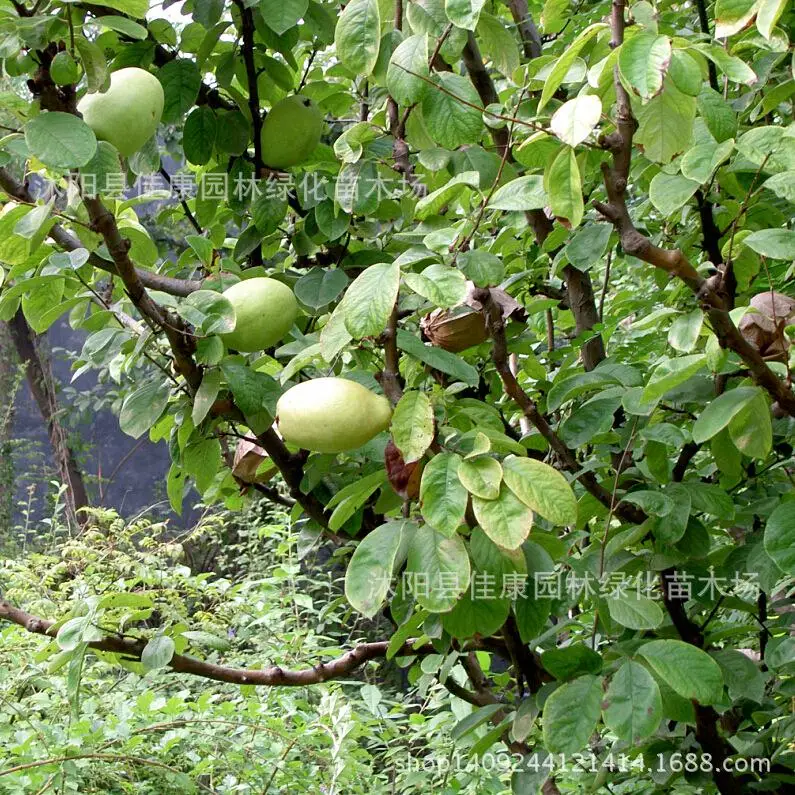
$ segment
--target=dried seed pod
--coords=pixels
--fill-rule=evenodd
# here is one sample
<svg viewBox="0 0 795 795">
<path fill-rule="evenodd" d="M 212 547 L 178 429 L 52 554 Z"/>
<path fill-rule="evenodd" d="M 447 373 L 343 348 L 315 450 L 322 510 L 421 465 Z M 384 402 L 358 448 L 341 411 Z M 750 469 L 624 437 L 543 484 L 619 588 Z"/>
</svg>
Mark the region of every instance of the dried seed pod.
<svg viewBox="0 0 795 795">
<path fill-rule="evenodd" d="M 784 294 L 770 291 L 753 296 L 749 305 L 757 311 L 745 314 L 739 324 L 739 329 L 745 339 L 758 350 L 766 358 L 773 358 L 785 361 L 790 342 L 784 333 L 784 328 L 795 320 L 795 300 Z"/>
<path fill-rule="evenodd" d="M 432 345 L 456 353 L 483 342 L 488 338 L 487 332 L 483 315 L 467 306 L 460 306 L 453 309 L 437 309 L 421 319 L 420 325 L 423 332 Z"/>
<path fill-rule="evenodd" d="M 267 483 L 278 471 L 275 465 L 269 467 L 258 473 L 261 464 L 269 458 L 265 450 L 256 443 L 256 439 L 252 437 L 247 437 L 239 440 L 235 450 L 232 472 L 235 477 L 244 483 L 251 484 L 257 483 L 262 484 Z"/>
<path fill-rule="evenodd" d="M 420 321 L 422 331 L 432 345 L 456 353 L 483 342 L 489 337 L 482 312 L 482 305 L 474 297 L 476 287 L 470 280 L 467 284 L 467 293 L 462 305 L 449 309 L 436 309 Z M 512 296 L 500 288 L 490 289 L 492 299 L 500 306 L 504 322 L 512 319 L 522 321 L 527 318 L 524 309 Z"/>
</svg>

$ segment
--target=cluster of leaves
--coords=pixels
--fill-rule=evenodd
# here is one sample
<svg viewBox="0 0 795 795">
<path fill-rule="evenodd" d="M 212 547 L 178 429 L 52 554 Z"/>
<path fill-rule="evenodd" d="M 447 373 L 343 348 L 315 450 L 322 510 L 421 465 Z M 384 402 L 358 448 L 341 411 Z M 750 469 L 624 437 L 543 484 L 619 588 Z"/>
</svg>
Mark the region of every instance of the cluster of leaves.
<svg viewBox="0 0 795 795">
<path fill-rule="evenodd" d="M 453 703 L 431 675 L 413 675 L 409 692 L 396 692 L 394 681 L 371 675 L 325 689 L 297 688 L 264 693 L 252 687 L 207 687 L 201 682 L 147 673 L 147 664 L 126 664 L 127 672 L 92 661 L 92 651 L 73 654 L 72 633 L 64 623 L 57 640 L 44 645 L 17 627 L 3 627 L 0 657 L 0 736 L 4 750 L 0 792 L 24 793 L 46 788 L 85 793 L 150 793 L 300 791 L 309 779 L 331 792 L 366 793 L 393 780 L 396 792 L 416 792 L 444 775 L 423 761 L 427 754 L 446 759 L 454 746 L 450 731 L 472 709 L 463 702 Z M 95 514 L 95 529 L 79 538 L 7 559 L 0 570 L 0 584 L 6 596 L 50 613 L 66 605 L 90 618 L 94 631 L 148 626 L 149 637 L 165 637 L 202 655 L 222 654 L 237 665 L 253 667 L 271 661 L 296 665 L 309 654 L 331 651 L 349 640 L 338 576 L 314 558 L 298 563 L 297 538 L 286 531 L 284 515 L 264 513 L 256 503 L 241 515 L 213 514 L 191 531 L 190 545 L 205 547 L 218 539 L 224 541 L 224 555 L 215 561 L 219 574 L 193 573 L 184 565 L 182 543 L 170 541 L 166 526 L 143 519 L 127 524 L 110 512 Z M 476 766 L 453 775 L 462 792 L 477 793 L 493 774 Z M 256 575 L 228 579 L 226 565 L 242 559 Z"/>
<path fill-rule="evenodd" d="M 281 472 L 307 537 L 358 540 L 345 580 L 349 603 L 368 617 L 388 606 L 395 625 L 387 657 L 414 639 L 420 671 L 446 682 L 462 649 L 487 649 L 511 663 L 511 674 L 481 678 L 468 670 L 489 742 L 563 755 L 585 749 L 653 760 L 698 745 L 720 761 L 733 754 L 771 756 L 776 767 L 765 786 L 776 786 L 792 765 L 780 737 L 792 692 L 790 614 L 777 610 L 795 569 L 789 314 L 766 317 L 777 349 L 769 361 L 737 331 L 757 294 L 784 289 L 793 276 L 793 69 L 787 0 L 720 0 L 710 9 L 706 3 L 547 0 L 542 9 L 480 0 L 352 0 L 342 11 L 332 2 L 187 2 L 184 26 L 154 17 L 144 0 L 113 0 L 118 16 L 81 3 L 36 4 L 35 10 L 1 7 L 5 68 L 32 74 L 33 102 L 13 101 L 20 128 L 0 141 L 8 206 L 0 217 L 0 259 L 6 267 L 0 317 L 20 310 L 38 332 L 64 314 L 88 334 L 78 369 L 102 368 L 126 391 L 119 420 L 126 433 L 168 441 L 173 463 L 166 485 L 176 511 L 190 483 L 209 501 L 240 508 L 243 499 L 224 455 L 229 438 L 252 432 Z M 200 194 L 159 212 L 163 226 L 188 212 L 196 231 L 175 251 L 161 252 L 135 214 L 136 206 L 158 195 L 105 201 L 111 222 L 72 188 L 63 202 L 28 205 L 10 173 L 15 168 L 63 180 L 68 169 L 139 176 L 159 172 L 161 158 L 155 138 L 124 165 L 69 108 L 75 86 L 98 90 L 112 68 L 151 66 L 165 91 L 164 121 L 180 130 L 187 173 L 241 187 L 221 199 Z M 297 381 L 333 373 L 384 390 L 396 406 L 390 433 L 345 456 L 290 454 L 271 429 L 278 397 Z M 235 312 L 220 292 L 231 280 L 274 274 L 292 286 L 303 314 L 283 346 L 249 357 L 227 351 L 219 335 L 233 328 Z M 310 158 L 293 172 L 295 194 L 279 195 L 280 180 L 258 161 L 259 111 L 299 88 L 327 114 L 327 134 Z M 734 584 L 727 594 L 694 590 L 691 600 L 576 591 L 546 599 L 533 593 L 534 577 L 549 573 L 586 579 L 643 574 L 662 581 L 716 577 Z M 431 311 L 481 311 L 485 341 L 457 353 L 424 342 L 419 329 Z M 603 763 L 590 780 L 676 788 L 682 770 L 624 773 Z M 685 772 L 692 784 L 734 793 L 761 783 L 703 769 Z M 528 593 L 477 599 L 476 582 L 529 577 Z M 515 791 L 535 792 L 551 771 L 517 772 Z M 505 325 L 496 302 L 507 291 L 524 311 Z M 424 591 L 390 587 L 403 579 L 452 586 Z M 150 654 L 166 666 L 174 647 L 162 640 Z M 75 616 L 75 643 L 85 643 L 88 623 Z M 741 587 L 750 579 L 759 586 L 759 599 Z M 108 270 L 121 277 L 102 291 Z M 244 186 L 269 175 L 258 191 Z"/>
</svg>

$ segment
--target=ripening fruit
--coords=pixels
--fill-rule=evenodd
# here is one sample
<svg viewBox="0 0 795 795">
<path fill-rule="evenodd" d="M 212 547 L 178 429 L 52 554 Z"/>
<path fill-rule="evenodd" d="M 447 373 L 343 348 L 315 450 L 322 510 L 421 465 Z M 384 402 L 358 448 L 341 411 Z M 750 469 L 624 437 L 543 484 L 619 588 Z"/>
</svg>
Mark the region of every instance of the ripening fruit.
<svg viewBox="0 0 795 795">
<path fill-rule="evenodd" d="M 326 377 L 300 383 L 288 390 L 279 400 L 277 406 L 277 420 L 278 428 L 284 440 L 304 449 L 324 453 L 337 453 L 355 449 L 367 442 L 389 426 L 392 410 L 388 400 L 372 392 L 360 384 L 343 378 Z"/>
<path fill-rule="evenodd" d="M 306 160 L 319 143 L 322 131 L 323 117 L 316 104 L 309 98 L 299 95 L 293 95 L 278 102 L 270 111 L 266 117 L 262 127 L 261 137 L 263 162 L 269 167 L 279 169 L 287 168 L 298 164 Z"/>
<path fill-rule="evenodd" d="M 250 352 L 262 350 L 273 345 L 284 337 L 292 326 L 298 313 L 298 305 L 292 290 L 284 284 L 276 280 L 263 277 L 258 277 L 241 281 L 225 290 L 223 294 L 231 303 L 235 310 L 236 324 L 234 331 L 222 336 L 228 347 L 241 352 Z"/>
<path fill-rule="evenodd" d="M 123 156 L 129 156 L 136 152 L 154 135 L 162 115 L 164 103 L 164 94 L 160 81 L 146 70 L 130 66 L 111 73 L 109 89 L 104 93 L 86 94 L 78 104 L 78 109 L 99 140 L 109 141 Z"/>
</svg>

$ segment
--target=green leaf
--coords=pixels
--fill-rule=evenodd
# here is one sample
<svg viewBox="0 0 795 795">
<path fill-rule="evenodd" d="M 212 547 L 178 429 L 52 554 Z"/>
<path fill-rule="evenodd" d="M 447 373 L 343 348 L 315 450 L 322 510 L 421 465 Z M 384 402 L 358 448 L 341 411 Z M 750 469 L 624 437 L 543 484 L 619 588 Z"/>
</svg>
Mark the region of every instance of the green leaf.
<svg viewBox="0 0 795 795">
<path fill-rule="evenodd" d="M 459 255 L 458 262 L 463 274 L 478 287 L 496 286 L 505 278 L 505 268 L 501 259 L 495 255 L 482 249 L 474 249 Z"/>
<path fill-rule="evenodd" d="M 658 172 L 651 181 L 649 189 L 649 199 L 662 215 L 669 216 L 682 207 L 697 191 L 700 183 L 696 182 L 678 174 L 667 174 L 663 172 Z"/>
<path fill-rule="evenodd" d="M 547 407 L 549 411 L 556 411 L 566 402 L 586 392 L 602 389 L 606 387 L 621 385 L 619 381 L 610 372 L 599 370 L 577 374 L 555 381 L 547 396 Z"/>
<path fill-rule="evenodd" d="M 489 705 L 476 709 L 457 723 L 450 732 L 450 736 L 452 740 L 456 741 L 470 733 L 480 726 L 487 722 L 492 716 L 503 707 L 499 704 L 487 704 Z"/>
<path fill-rule="evenodd" d="M 329 530 L 337 531 L 365 504 L 372 494 L 386 482 L 387 476 L 384 469 L 379 469 L 374 472 L 351 483 L 339 490 L 326 504 L 327 509 L 334 509 L 329 521 Z"/>
<path fill-rule="evenodd" d="M 736 414 L 729 423 L 728 430 L 732 441 L 739 450 L 750 457 L 762 460 L 766 458 L 772 449 L 772 423 L 769 405 L 764 390 L 758 389 L 757 394 L 745 405 Z"/>
<path fill-rule="evenodd" d="M 340 16 L 335 29 L 335 43 L 337 56 L 348 69 L 357 74 L 364 76 L 371 74 L 377 60 L 380 42 L 380 12 L 377 0 L 352 0 L 345 7 Z"/>
<path fill-rule="evenodd" d="M 105 141 L 98 141 L 96 152 L 89 162 L 80 169 L 83 195 L 92 197 L 114 189 L 118 191 L 118 186 L 124 185 L 124 174 L 120 160 L 120 155 L 113 145 Z"/>
<path fill-rule="evenodd" d="M 673 50 L 671 60 L 668 69 L 668 74 L 674 86 L 681 92 L 690 96 L 698 96 L 702 90 L 703 80 L 701 69 L 695 58 L 684 50 Z"/>
<path fill-rule="evenodd" d="M 391 431 L 393 439 L 405 462 L 409 463 L 419 460 L 424 454 L 433 440 L 435 434 L 433 407 L 429 398 L 424 392 L 413 390 L 405 392 L 395 407 L 391 422 Z"/>
<path fill-rule="evenodd" d="M 417 204 L 415 210 L 415 217 L 419 220 L 423 220 L 438 213 L 443 207 L 447 205 L 460 195 L 466 187 L 478 188 L 481 175 L 476 171 L 466 171 L 456 175 L 444 185 L 421 199 Z"/>
<path fill-rule="evenodd" d="M 592 95 L 581 95 L 564 103 L 554 114 L 550 122 L 550 129 L 562 142 L 572 147 L 576 146 L 587 139 L 599 122 L 602 114 L 602 103 L 598 96 Z"/>
<path fill-rule="evenodd" d="M 209 162 L 214 151 L 217 132 L 217 121 L 215 113 L 209 106 L 204 105 L 194 109 L 187 117 L 183 130 L 183 146 L 186 159 L 194 165 L 203 165 Z"/>
<path fill-rule="evenodd" d="M 681 315 L 676 319 L 672 325 L 668 335 L 668 343 L 677 350 L 683 352 L 688 352 L 693 350 L 698 340 L 703 325 L 704 317 L 703 310 L 697 309 L 689 313 Z"/>
<path fill-rule="evenodd" d="M 169 398 L 169 389 L 167 384 L 159 381 L 153 381 L 139 388 L 130 394 L 124 399 L 119 416 L 119 425 L 123 432 L 136 439 L 140 437 L 153 426 L 160 417 L 165 409 Z"/>
<path fill-rule="evenodd" d="M 586 675 L 564 684 L 554 691 L 545 702 L 542 715 L 544 744 L 550 753 L 576 754 L 586 747 L 596 727 L 600 714 L 602 695 L 602 677 Z"/>
<path fill-rule="evenodd" d="M 389 93 L 398 104 L 409 106 L 422 100 L 429 88 L 428 83 L 422 77 L 429 78 L 428 56 L 429 58 L 427 36 L 423 34 L 408 37 L 398 45 L 391 57 L 387 71 L 386 82 Z"/>
<path fill-rule="evenodd" d="M 709 131 L 717 141 L 723 142 L 735 136 L 737 129 L 737 118 L 735 112 L 723 96 L 709 87 L 704 87 L 697 98 L 698 111 L 703 118 Z"/>
<path fill-rule="evenodd" d="M 761 0 L 758 5 L 758 9 L 756 23 L 758 29 L 766 39 L 770 40 L 776 23 L 788 4 L 788 0 Z"/>
<path fill-rule="evenodd" d="M 639 126 L 635 138 L 636 143 L 642 145 L 645 156 L 653 162 L 663 164 L 670 162 L 674 156 L 686 150 L 691 142 L 696 111 L 696 99 L 679 91 L 670 81 L 666 81 L 664 90 L 640 109 L 637 115 Z"/>
<path fill-rule="evenodd" d="M 228 651 L 231 647 L 231 643 L 227 640 L 205 631 L 187 631 L 181 633 L 181 636 L 189 640 L 192 646 L 204 647 L 223 652 Z"/>
<path fill-rule="evenodd" d="M 56 643 L 63 651 L 70 651 L 75 649 L 82 641 L 84 632 L 90 627 L 91 616 L 79 616 L 68 620 L 59 628 L 56 637 Z"/>
<path fill-rule="evenodd" d="M 275 416 L 277 402 L 282 390 L 278 382 L 270 376 L 243 364 L 228 360 L 223 362 L 221 366 L 224 377 L 228 383 L 236 404 L 246 417 L 254 417 L 266 410 L 271 417 Z"/>
<path fill-rule="evenodd" d="M 192 412 L 192 419 L 194 426 L 198 427 L 205 418 L 216 399 L 220 390 L 221 380 L 221 372 L 217 369 L 206 369 L 203 373 L 202 380 L 194 398 Z"/>
<path fill-rule="evenodd" d="M 143 666 L 147 671 L 162 668 L 168 666 L 174 656 L 175 650 L 175 645 L 173 640 L 169 637 L 165 635 L 159 635 L 148 641 L 141 654 L 141 662 Z"/>
<path fill-rule="evenodd" d="M 423 270 L 421 274 L 411 273 L 405 274 L 404 281 L 407 286 L 439 307 L 449 308 L 458 305 L 464 300 L 467 290 L 466 279 L 462 271 L 439 263 L 433 263 Z"/>
<path fill-rule="evenodd" d="M 788 501 L 780 504 L 771 514 L 767 521 L 764 534 L 764 547 L 766 552 L 784 574 L 795 577 L 795 501 Z"/>
<path fill-rule="evenodd" d="M 621 77 L 634 93 L 647 100 L 657 95 L 662 89 L 664 76 L 669 66 L 672 55 L 671 39 L 646 30 L 629 38 L 621 45 L 618 58 L 618 65 Z"/>
<path fill-rule="evenodd" d="M 162 119 L 163 123 L 172 123 L 178 121 L 194 104 L 197 98 L 201 84 L 201 75 L 195 62 L 184 58 L 178 58 L 164 64 L 159 70 L 157 76 L 163 86 L 164 96 L 164 105 Z"/>
<path fill-rule="evenodd" d="M 199 492 L 203 494 L 212 483 L 222 463 L 222 453 L 220 442 L 217 438 L 203 438 L 196 433 L 186 446 L 183 455 L 183 463 L 186 472 L 192 476 Z"/>
<path fill-rule="evenodd" d="M 664 361 L 653 370 L 648 383 L 643 392 L 642 397 L 643 402 L 651 402 L 659 399 L 667 392 L 685 382 L 706 365 L 706 356 L 702 354 L 694 354 Z"/>
<path fill-rule="evenodd" d="M 463 522 L 467 505 L 468 493 L 458 477 L 458 470 L 461 463 L 461 457 L 452 453 L 441 453 L 434 456 L 423 470 L 420 488 L 420 506 L 423 517 L 431 526 L 446 536 L 453 536 Z"/>
<path fill-rule="evenodd" d="M 397 299 L 400 283 L 400 266 L 396 263 L 377 263 L 367 268 L 355 279 L 346 292 L 344 320 L 347 331 L 356 339 L 379 335 L 386 326 Z"/>
<path fill-rule="evenodd" d="M 433 368 L 449 375 L 456 379 L 472 386 L 477 386 L 480 379 L 478 370 L 460 357 L 448 351 L 425 344 L 417 337 L 402 329 L 398 329 L 397 336 L 398 348 L 413 357 Z"/>
<path fill-rule="evenodd" d="M 407 543 L 413 532 L 420 530 L 413 523 L 403 520 L 388 522 L 367 534 L 357 546 L 348 565 L 345 577 L 345 594 L 352 607 L 370 619 L 378 612 L 387 596 L 395 569 L 405 559 Z"/>
<path fill-rule="evenodd" d="M 544 185 L 543 177 L 539 175 L 527 175 L 515 179 L 498 188 L 490 199 L 488 205 L 490 209 L 509 211 L 524 211 L 544 208 L 548 201 Z"/>
<path fill-rule="evenodd" d="M 104 53 L 100 47 L 93 42 L 88 41 L 83 35 L 75 35 L 75 45 L 79 54 L 86 78 L 88 93 L 95 93 L 103 88 L 110 75 Z"/>
<path fill-rule="evenodd" d="M 339 269 L 328 270 L 320 268 L 313 268 L 296 282 L 294 289 L 295 296 L 302 304 L 314 310 L 318 310 L 326 306 L 338 298 L 348 284 L 348 278 L 343 270 Z"/>
<path fill-rule="evenodd" d="M 761 390 L 757 387 L 738 387 L 720 395 L 709 403 L 701 413 L 692 428 L 693 441 L 700 444 L 710 439 L 727 426 L 734 416 L 756 396 Z"/>
<path fill-rule="evenodd" d="M 13 229 L 14 234 L 29 240 L 38 234 L 50 216 L 54 200 L 50 200 L 48 203 L 36 206 L 31 209 L 17 221 Z"/>
<path fill-rule="evenodd" d="M 485 500 L 494 500 L 498 498 L 500 493 L 500 488 L 503 472 L 499 462 L 489 457 L 480 457 L 462 461 L 458 471 L 458 475 L 461 482 L 470 493 Z"/>
<path fill-rule="evenodd" d="M 476 519 L 483 530 L 495 544 L 506 549 L 517 549 L 528 536 L 533 525 L 533 513 L 526 505 L 519 500 L 507 486 L 502 484 L 498 498 L 489 500 L 473 496 L 472 504 Z"/>
<path fill-rule="evenodd" d="M 510 77 L 520 64 L 519 54 L 516 40 L 499 18 L 488 13 L 481 12 L 477 27 L 477 35 L 483 54 L 492 60 L 493 66 L 506 77 Z"/>
<path fill-rule="evenodd" d="M 149 34 L 146 28 L 131 19 L 124 17 L 112 15 L 98 17 L 96 21 L 102 27 L 119 32 L 132 39 L 141 40 L 145 40 Z"/>
<path fill-rule="evenodd" d="M 730 138 L 718 144 L 710 142 L 694 146 L 684 154 L 680 165 L 683 176 L 700 184 L 704 184 L 709 180 L 716 168 L 730 156 L 734 148 L 734 139 Z"/>
<path fill-rule="evenodd" d="M 234 330 L 236 323 L 235 310 L 230 302 L 223 294 L 210 290 L 199 290 L 192 293 L 178 305 L 177 310 L 179 315 L 195 326 L 204 335 L 229 333 Z M 207 240 L 202 237 L 198 240 Z"/>
<path fill-rule="evenodd" d="M 654 629 L 662 623 L 664 618 L 662 610 L 657 603 L 651 599 L 628 593 L 616 598 L 610 598 L 606 600 L 611 618 L 618 623 L 633 630 L 643 630 Z"/>
<path fill-rule="evenodd" d="M 485 0 L 445 0 L 445 11 L 448 19 L 457 27 L 472 31 L 476 29 L 481 11 L 485 4 Z"/>
<path fill-rule="evenodd" d="M 538 460 L 510 455 L 503 461 L 503 475 L 506 484 L 518 498 L 535 512 L 556 526 L 574 526 L 577 522 L 577 501 L 571 486 L 563 475 L 552 467 Z"/>
<path fill-rule="evenodd" d="M 91 160 L 97 148 L 96 138 L 91 128 L 79 118 L 69 113 L 55 112 L 43 112 L 31 119 L 25 126 L 25 141 L 31 153 L 47 166 L 56 169 L 66 169 L 84 166 Z"/>
<path fill-rule="evenodd" d="M 581 642 L 576 642 L 564 647 L 551 649 L 542 653 L 541 660 L 543 667 L 557 679 L 561 681 L 571 680 L 585 674 L 599 674 L 603 666 L 602 656 Z"/>
<path fill-rule="evenodd" d="M 572 42 L 566 49 L 564 53 L 557 61 L 547 77 L 544 86 L 537 110 L 539 114 L 554 95 L 562 83 L 572 65 L 585 45 L 599 32 L 609 27 L 604 23 L 596 23 L 585 28 Z"/>
<path fill-rule="evenodd" d="M 795 230 L 783 229 L 765 229 L 754 232 L 743 239 L 743 244 L 761 255 L 774 259 L 790 260 L 795 259 Z"/>
<path fill-rule="evenodd" d="M 478 635 L 488 637 L 496 633 L 504 624 L 509 615 L 510 603 L 507 598 L 500 598 L 498 589 L 493 589 L 486 594 L 487 598 L 474 594 L 469 590 L 464 593 L 451 611 L 442 615 L 442 626 L 451 636 L 461 639 Z M 479 572 L 475 571 L 472 576 L 473 584 L 478 582 Z"/>
<path fill-rule="evenodd" d="M 697 46 L 698 51 L 714 62 L 717 67 L 723 72 L 730 81 L 750 86 L 757 82 L 758 78 L 755 72 L 740 58 L 730 54 L 720 46 L 712 44 L 702 44 Z"/>
<path fill-rule="evenodd" d="M 453 608 L 461 595 L 468 587 L 470 580 L 470 562 L 464 542 L 458 534 L 448 537 L 436 531 L 433 527 L 426 526 L 418 529 L 414 534 L 409 544 L 406 575 L 418 604 L 431 612 L 446 612 Z"/>
<path fill-rule="evenodd" d="M 579 167 L 574 150 L 570 147 L 564 147 L 559 153 L 551 164 L 548 171 L 545 175 L 545 184 L 548 190 L 550 207 L 555 216 L 568 222 L 572 228 L 576 228 L 581 222 L 584 212 L 581 177 Z"/>
<path fill-rule="evenodd" d="M 605 724 L 622 740 L 633 745 L 654 733 L 663 717 L 662 700 L 659 687 L 654 679 L 645 667 L 629 659 L 618 670 L 611 680 L 602 709 Z"/>
<path fill-rule="evenodd" d="M 715 38 L 726 38 L 744 29 L 755 16 L 759 0 L 717 0 L 714 11 L 715 23 Z"/>
<path fill-rule="evenodd" d="M 146 15 L 149 8 L 149 4 L 148 0 L 110 0 L 107 2 L 103 0 L 102 5 L 109 8 L 119 11 L 133 18 L 139 19 L 143 19 Z"/>
<path fill-rule="evenodd" d="M 260 0 L 258 7 L 267 26 L 280 36 L 296 26 L 299 21 L 305 16 L 309 6 L 308 0 Z"/>
<path fill-rule="evenodd" d="M 718 702 L 722 696 L 723 679 L 720 667 L 705 651 L 682 641 L 665 639 L 650 641 L 639 648 L 638 652 L 651 666 L 655 673 L 679 695 L 706 705 Z"/>
<path fill-rule="evenodd" d="M 481 104 L 478 94 L 468 79 L 450 72 L 434 73 L 433 82 L 443 90 L 430 85 L 421 103 L 422 117 L 430 135 L 438 145 L 450 149 L 455 149 L 463 144 L 476 143 L 483 128 Z"/>
</svg>

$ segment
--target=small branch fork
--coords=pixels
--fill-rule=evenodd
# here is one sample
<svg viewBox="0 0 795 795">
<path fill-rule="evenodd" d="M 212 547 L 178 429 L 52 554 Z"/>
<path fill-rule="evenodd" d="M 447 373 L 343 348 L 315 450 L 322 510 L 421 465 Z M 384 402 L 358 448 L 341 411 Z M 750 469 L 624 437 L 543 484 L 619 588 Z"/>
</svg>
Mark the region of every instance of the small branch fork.
<svg viewBox="0 0 795 795">
<path fill-rule="evenodd" d="M 305 669 L 289 670 L 274 666 L 258 669 L 241 669 L 209 663 L 184 655 L 174 654 L 168 667 L 176 673 L 184 673 L 217 681 L 241 685 L 268 686 L 307 686 L 345 677 L 369 661 L 386 656 L 390 641 L 377 641 L 358 645 L 340 657 Z M 56 635 L 55 622 L 36 616 L 18 608 L 5 601 L 0 601 L 0 619 L 20 626 L 28 632 L 52 638 Z M 100 640 L 87 643 L 88 647 L 94 650 L 119 654 L 131 659 L 139 660 L 147 641 L 108 635 Z M 424 655 L 434 651 L 430 645 L 413 648 L 413 641 L 409 641 L 398 651 L 398 655 Z"/>
<path fill-rule="evenodd" d="M 618 76 L 616 67 L 614 81 L 617 98 L 616 105 L 616 131 L 600 138 L 601 145 L 612 153 L 612 165 L 603 162 L 602 169 L 608 202 L 593 201 L 593 205 L 602 216 L 614 225 L 623 249 L 626 253 L 665 271 L 672 277 L 678 277 L 692 290 L 708 318 L 721 346 L 733 351 L 744 361 L 756 383 L 767 391 L 785 412 L 795 418 L 795 394 L 790 386 L 779 378 L 768 366 L 759 352 L 742 335 L 732 320 L 728 308 L 731 304 L 731 296 L 725 294 L 722 275 L 708 279 L 703 278 L 679 249 L 664 249 L 655 245 L 634 226 L 627 207 L 626 196 L 634 133 L 637 125 L 632 114 L 629 97 Z M 613 0 L 611 15 L 612 38 L 611 46 L 618 47 L 623 40 L 625 0 Z"/>
<path fill-rule="evenodd" d="M 573 474 L 593 496 L 609 509 L 613 504 L 613 498 L 610 492 L 599 483 L 592 472 L 580 472 L 581 468 L 575 454 L 560 438 L 552 428 L 533 400 L 524 391 L 510 368 L 504 324 L 499 306 L 493 298 L 489 289 L 482 288 L 475 291 L 474 298 L 481 303 L 488 330 L 493 340 L 493 360 L 506 392 L 516 403 L 530 422 L 546 440 L 565 469 Z M 640 524 L 647 518 L 644 512 L 632 504 L 620 503 L 613 510 L 624 521 Z"/>
</svg>

